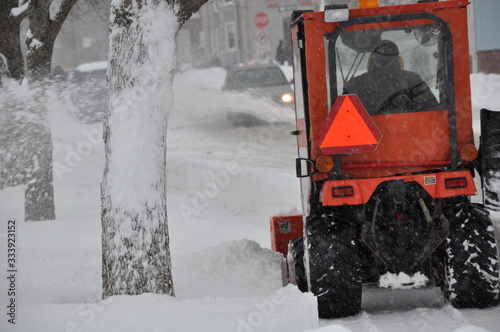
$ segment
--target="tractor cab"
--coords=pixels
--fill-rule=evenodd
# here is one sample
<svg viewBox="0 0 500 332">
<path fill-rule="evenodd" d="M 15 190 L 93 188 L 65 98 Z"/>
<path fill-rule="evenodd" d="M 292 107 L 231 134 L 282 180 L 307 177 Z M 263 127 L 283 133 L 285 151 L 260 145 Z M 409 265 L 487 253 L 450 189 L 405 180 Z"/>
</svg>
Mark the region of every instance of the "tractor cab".
<svg viewBox="0 0 500 332">
<path fill-rule="evenodd" d="M 306 87 L 295 91 L 305 103 L 297 105 L 297 122 L 306 126 L 297 128 L 300 147 L 305 147 L 304 151 L 299 151 L 301 164 L 299 177 L 312 175 L 313 181 L 323 178 L 353 179 L 372 178 L 447 169 L 456 171 L 470 160 L 473 141 L 469 75 L 467 31 L 465 2 L 447 1 L 402 6 L 382 7 L 349 10 L 340 6 L 327 7 L 325 12 L 303 13 L 292 29 L 295 73 Z M 331 113 L 338 96 L 355 95 L 365 110 L 355 112 L 367 112 L 382 137 L 377 141 L 372 136 L 359 137 L 364 125 L 344 116 L 345 122 L 340 124 L 342 113 Z M 337 131 L 331 134 L 330 143 L 318 144 L 328 117 L 338 116 Z M 464 173 L 468 180 L 467 194 L 475 194 L 474 182 Z M 367 152 L 357 146 L 376 144 L 376 150 Z M 460 37 L 460 43 L 453 43 L 452 34 Z M 304 160 L 312 160 L 316 164 L 319 158 L 320 166 Z M 326 172 L 325 164 L 334 166 Z M 333 198 L 325 196 L 323 201 Z"/>
<path fill-rule="evenodd" d="M 363 284 L 378 285 L 382 276 L 389 274 L 424 275 L 428 284 L 442 287 L 446 299 L 457 307 L 484 307 L 498 304 L 498 257 L 493 229 L 484 206 L 470 203 L 470 197 L 476 194 L 475 168 L 482 174 L 489 173 L 498 160 L 490 146 L 483 146 L 481 156 L 473 143 L 466 0 L 420 1 L 416 4 L 379 7 L 376 1 L 360 1 L 360 8 L 348 9 L 346 5 L 330 5 L 320 12 L 293 12 L 291 31 L 295 92 L 296 129 L 292 134 L 297 136 L 297 175 L 301 181 L 303 215 L 271 218 L 272 248 L 287 257 L 291 282 L 317 295 L 320 317 L 343 317 L 360 311 Z M 465 241 L 493 248 L 476 255 L 477 261 L 473 265 L 458 244 Z M 498 112 L 489 112 L 493 123 L 499 119 Z M 471 282 L 470 275 L 475 275 L 479 281 Z"/>
</svg>

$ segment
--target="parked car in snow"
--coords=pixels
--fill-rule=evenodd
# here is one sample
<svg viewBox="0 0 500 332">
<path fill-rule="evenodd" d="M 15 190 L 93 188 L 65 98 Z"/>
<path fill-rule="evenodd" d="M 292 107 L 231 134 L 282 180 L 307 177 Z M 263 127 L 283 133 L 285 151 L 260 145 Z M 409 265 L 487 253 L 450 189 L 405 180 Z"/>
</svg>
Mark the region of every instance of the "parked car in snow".
<svg viewBox="0 0 500 332">
<path fill-rule="evenodd" d="M 282 105 L 288 105 L 293 106 L 293 92 L 289 82 L 280 67 L 276 65 L 270 64 L 268 65 L 250 65 L 246 66 L 232 67 L 228 72 L 223 90 L 236 91 L 247 91 L 257 96 L 267 98 Z"/>
</svg>

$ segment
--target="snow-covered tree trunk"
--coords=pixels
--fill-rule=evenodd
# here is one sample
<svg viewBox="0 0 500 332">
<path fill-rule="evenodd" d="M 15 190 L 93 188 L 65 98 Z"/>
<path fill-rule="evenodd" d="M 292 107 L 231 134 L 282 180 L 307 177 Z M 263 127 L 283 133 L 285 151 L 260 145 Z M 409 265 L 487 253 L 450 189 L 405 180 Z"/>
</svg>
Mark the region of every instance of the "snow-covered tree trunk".
<svg viewBox="0 0 500 332">
<path fill-rule="evenodd" d="M 32 113 L 36 121 L 29 121 L 29 131 L 22 136 L 27 136 L 27 147 L 31 153 L 30 158 L 32 171 L 26 177 L 27 182 L 25 192 L 25 221 L 32 221 L 55 220 L 55 210 L 53 180 L 53 148 L 50 122 L 48 119 L 48 111 L 45 100 L 45 88 L 40 85 L 36 87 L 32 87 L 33 93 L 33 99 L 27 112 Z"/>
<path fill-rule="evenodd" d="M 29 175 L 25 192 L 25 220 L 30 221 L 55 219 L 55 211 L 53 181 L 53 164 L 52 155 L 53 151 L 51 131 L 46 102 L 46 87 L 51 71 L 51 62 L 55 40 L 68 14 L 77 0 L 64 0 L 60 1 L 46 0 L 31 0 L 30 2 L 20 0 L 19 4 L 26 3 L 19 11 L 26 11 L 29 22 L 29 29 L 26 37 L 27 49 L 26 60 L 28 72 L 28 78 L 32 92 L 33 99 L 31 111 L 39 117 L 40 121 L 34 121 L 30 130 L 30 143 L 28 147 L 32 152 L 33 172 Z"/>
<path fill-rule="evenodd" d="M 30 92 L 27 96 L 28 100 L 11 106 L 9 110 L 3 111 L 12 113 L 20 108 L 24 108 L 24 114 L 31 114 L 27 117 L 15 117 L 13 127 L 8 128 L 6 123 L 1 123 L 0 135 L 7 138 L 3 148 L 4 153 L 1 157 L 0 161 L 6 160 L 9 167 L 1 172 L 3 176 L 0 180 L 0 187 L 25 184 L 25 220 L 30 221 L 55 219 L 54 192 L 53 188 L 52 145 L 51 131 L 46 102 L 46 86 L 51 70 L 51 61 L 54 43 L 64 21 L 77 0 L 8 0 L 0 2 L 0 52 L 6 53 L 10 73 L 13 78 L 20 80 L 24 77 L 24 60 L 21 52 L 20 41 L 20 24 L 25 17 L 29 19 L 29 27 L 26 39 L 27 48 L 26 61 L 28 71 L 27 75 L 30 85 Z M 13 137 L 8 133 L 14 130 L 18 130 L 19 134 Z M 8 153 L 8 147 L 15 148 Z"/>
<path fill-rule="evenodd" d="M 169 248 L 166 197 L 166 138 L 167 122 L 173 101 L 172 85 L 175 62 L 175 36 L 180 26 L 173 6 L 161 0 L 147 0 L 139 1 L 114 0 L 111 5 L 111 18 L 108 80 L 109 94 L 104 131 L 106 160 L 102 191 L 103 298 L 120 294 L 158 293 L 174 295 Z"/>
<path fill-rule="evenodd" d="M 29 144 L 28 148 L 32 154 L 31 162 L 35 171 L 29 174 L 25 191 L 25 221 L 31 221 L 48 220 L 55 219 L 55 211 L 53 181 L 53 166 L 52 159 L 53 151 L 52 138 L 47 106 L 45 100 L 46 80 L 50 77 L 51 58 L 56 34 L 51 34 L 50 23 L 50 7 L 51 1 L 47 0 L 30 1 L 26 11 L 29 18 L 29 27 L 26 39 L 27 49 L 26 60 L 28 72 L 28 78 L 32 92 L 31 112 L 37 115 L 41 121 L 35 121 L 31 123 Z"/>
</svg>

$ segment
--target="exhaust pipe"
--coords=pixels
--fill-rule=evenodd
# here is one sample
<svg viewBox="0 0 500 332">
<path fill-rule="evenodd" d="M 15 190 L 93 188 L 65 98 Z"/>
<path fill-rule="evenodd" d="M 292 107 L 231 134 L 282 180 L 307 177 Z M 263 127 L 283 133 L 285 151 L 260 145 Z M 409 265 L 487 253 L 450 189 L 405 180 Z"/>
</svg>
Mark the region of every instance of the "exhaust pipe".
<svg viewBox="0 0 500 332">
<path fill-rule="evenodd" d="M 483 109 L 480 112 L 481 129 L 480 146 L 480 165 L 483 193 L 483 200 L 484 204 L 488 209 L 500 211 L 500 112 Z"/>
</svg>

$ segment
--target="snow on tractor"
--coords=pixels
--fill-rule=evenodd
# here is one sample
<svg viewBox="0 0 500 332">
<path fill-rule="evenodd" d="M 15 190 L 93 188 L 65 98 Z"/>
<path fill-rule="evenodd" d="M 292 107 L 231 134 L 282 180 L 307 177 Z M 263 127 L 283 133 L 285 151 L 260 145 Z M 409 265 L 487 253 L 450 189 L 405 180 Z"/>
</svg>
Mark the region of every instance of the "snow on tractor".
<svg viewBox="0 0 500 332">
<path fill-rule="evenodd" d="M 418 279 L 443 289 L 444 298 L 456 308 L 482 308 L 499 305 L 499 277 L 498 250 L 488 210 L 484 205 L 471 203 L 471 196 L 476 194 L 475 171 L 481 176 L 484 199 L 489 208 L 499 208 L 500 164 L 500 112 L 482 110 L 482 132 L 479 153 L 473 141 L 466 0 L 422 1 L 415 4 L 380 7 L 372 1 L 359 0 L 360 8 L 349 9 L 344 5 L 330 5 L 322 12 L 302 11 L 293 13 L 291 27 L 295 90 L 296 132 L 298 149 L 297 174 L 301 182 L 304 215 L 271 217 L 272 248 L 287 257 L 289 280 L 303 290 L 317 295 L 320 318 L 334 318 L 352 315 L 361 311 L 362 285 L 380 286 L 381 276 L 409 276 L 408 287 Z"/>
</svg>

